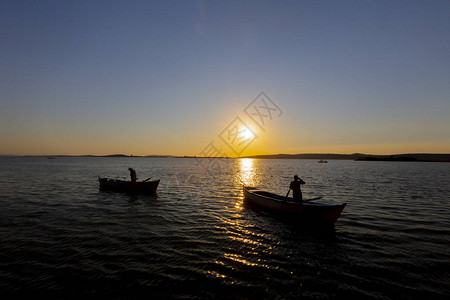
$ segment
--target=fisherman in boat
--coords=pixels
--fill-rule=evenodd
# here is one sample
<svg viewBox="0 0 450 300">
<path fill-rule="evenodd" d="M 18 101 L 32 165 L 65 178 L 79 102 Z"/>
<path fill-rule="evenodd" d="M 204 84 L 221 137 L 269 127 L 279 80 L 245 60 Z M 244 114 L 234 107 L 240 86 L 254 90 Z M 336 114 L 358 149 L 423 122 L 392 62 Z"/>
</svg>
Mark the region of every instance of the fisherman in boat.
<svg viewBox="0 0 450 300">
<path fill-rule="evenodd" d="M 127 169 L 130 171 L 131 182 L 136 182 L 137 179 L 135 170 L 131 168 Z"/>
<path fill-rule="evenodd" d="M 303 199 L 302 197 L 302 193 L 300 187 L 301 184 L 305 184 L 305 182 L 296 175 L 294 177 L 294 182 L 293 180 L 290 184 L 290 189 L 294 190 L 293 191 L 293 196 L 294 202 L 297 202 L 301 204 Z"/>
</svg>

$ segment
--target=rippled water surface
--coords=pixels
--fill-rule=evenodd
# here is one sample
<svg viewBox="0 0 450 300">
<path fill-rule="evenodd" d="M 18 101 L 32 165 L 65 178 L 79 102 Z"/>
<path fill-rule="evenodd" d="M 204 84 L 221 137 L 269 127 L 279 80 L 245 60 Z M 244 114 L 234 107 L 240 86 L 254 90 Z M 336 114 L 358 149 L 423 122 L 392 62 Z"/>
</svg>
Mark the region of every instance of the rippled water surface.
<svg viewBox="0 0 450 300">
<path fill-rule="evenodd" d="M 86 296 L 116 298 L 225 298 L 236 299 L 335 298 L 422 299 L 447 298 L 450 294 L 450 217 L 450 163 L 330 161 L 327 165 L 311 160 L 273 160 L 227 159 L 213 165 L 211 159 L 198 160 L 186 158 L 127 158 L 59 157 L 52 159 L 41 157 L 0 157 L 0 290 L 3 295 L 45 295 L 54 298 L 81 298 Z M 322 196 L 325 203 L 348 203 L 333 229 L 290 223 L 267 212 L 251 209 L 243 204 L 242 183 L 260 187 L 285 196 L 293 174 L 297 174 L 307 183 L 303 189 L 305 198 Z M 135 168 L 141 180 L 151 177 L 162 180 L 156 195 L 136 195 L 99 191 L 97 176 L 119 178 L 128 177 L 128 167 Z"/>
</svg>

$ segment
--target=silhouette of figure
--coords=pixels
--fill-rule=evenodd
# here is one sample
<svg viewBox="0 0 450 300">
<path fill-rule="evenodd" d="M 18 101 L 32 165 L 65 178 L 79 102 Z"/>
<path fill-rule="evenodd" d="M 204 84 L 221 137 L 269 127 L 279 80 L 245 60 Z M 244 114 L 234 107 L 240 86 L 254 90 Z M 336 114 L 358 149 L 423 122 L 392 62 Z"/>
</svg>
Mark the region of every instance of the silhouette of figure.
<svg viewBox="0 0 450 300">
<path fill-rule="evenodd" d="M 293 191 L 293 196 L 294 202 L 298 202 L 301 204 L 303 199 L 302 194 L 300 187 L 301 184 L 305 184 L 305 182 L 296 175 L 294 177 L 294 182 L 293 180 L 290 184 L 290 189 L 294 190 Z"/>
<path fill-rule="evenodd" d="M 134 169 L 130 168 L 128 169 L 130 172 L 131 182 L 136 182 L 136 173 Z"/>
</svg>

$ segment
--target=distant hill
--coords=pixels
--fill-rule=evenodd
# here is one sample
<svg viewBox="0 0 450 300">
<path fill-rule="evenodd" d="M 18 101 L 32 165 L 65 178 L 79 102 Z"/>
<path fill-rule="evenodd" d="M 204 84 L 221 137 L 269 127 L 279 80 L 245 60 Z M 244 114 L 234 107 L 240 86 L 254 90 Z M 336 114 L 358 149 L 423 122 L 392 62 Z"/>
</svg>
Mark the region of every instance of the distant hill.
<svg viewBox="0 0 450 300">
<path fill-rule="evenodd" d="M 284 154 L 264 155 L 246 156 L 242 158 L 252 158 L 275 159 L 306 159 L 329 160 L 346 160 L 369 161 L 417 161 L 440 162 L 450 162 L 450 154 L 427 154 L 423 153 L 415 154 L 406 154 L 384 155 L 374 155 L 357 153 L 351 154 L 334 154 L 331 153 L 327 154 Z"/>
<path fill-rule="evenodd" d="M 147 155 L 145 156 L 135 155 L 115 154 L 110 154 L 112 155 L 24 155 L 24 157 L 45 157 L 43 156 L 52 157 L 115 157 L 132 158 L 136 157 L 137 158 L 165 158 L 174 157 L 176 156 L 166 155 Z M 13 155 L 0 155 L 1 156 L 15 156 Z M 15 155 L 18 156 L 20 155 Z"/>
<path fill-rule="evenodd" d="M 376 161 L 409 161 L 442 162 L 450 162 L 450 154 L 397 154 L 395 155 L 384 155 L 380 156 L 376 155 L 369 155 L 363 156 L 355 160 Z"/>
</svg>

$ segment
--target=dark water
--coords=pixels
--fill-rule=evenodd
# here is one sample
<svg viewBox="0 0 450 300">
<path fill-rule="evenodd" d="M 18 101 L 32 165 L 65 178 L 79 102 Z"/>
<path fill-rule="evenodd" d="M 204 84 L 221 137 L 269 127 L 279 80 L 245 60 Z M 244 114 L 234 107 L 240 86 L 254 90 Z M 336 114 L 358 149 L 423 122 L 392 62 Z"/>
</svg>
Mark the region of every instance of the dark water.
<svg viewBox="0 0 450 300">
<path fill-rule="evenodd" d="M 202 160 L 207 170 L 192 158 L 88 158 L 2 157 L 0 161 L 0 291 L 2 296 L 43 295 L 53 298 L 188 298 L 273 299 L 316 298 L 433 299 L 450 297 L 450 206 L 450 164 L 444 163 L 331 161 L 326 165 L 310 160 L 220 160 L 220 173 L 212 167 L 211 160 Z M 285 195 L 293 174 L 298 174 L 307 183 L 304 188 L 305 197 L 324 196 L 325 201 L 332 203 L 346 202 L 347 206 L 334 228 L 326 229 L 291 224 L 266 212 L 250 209 L 243 204 L 241 182 L 261 187 Z M 128 176 L 127 167 L 134 167 L 142 180 L 150 177 L 162 179 L 157 195 L 133 195 L 98 191 L 97 176 L 120 178 Z"/>
</svg>

